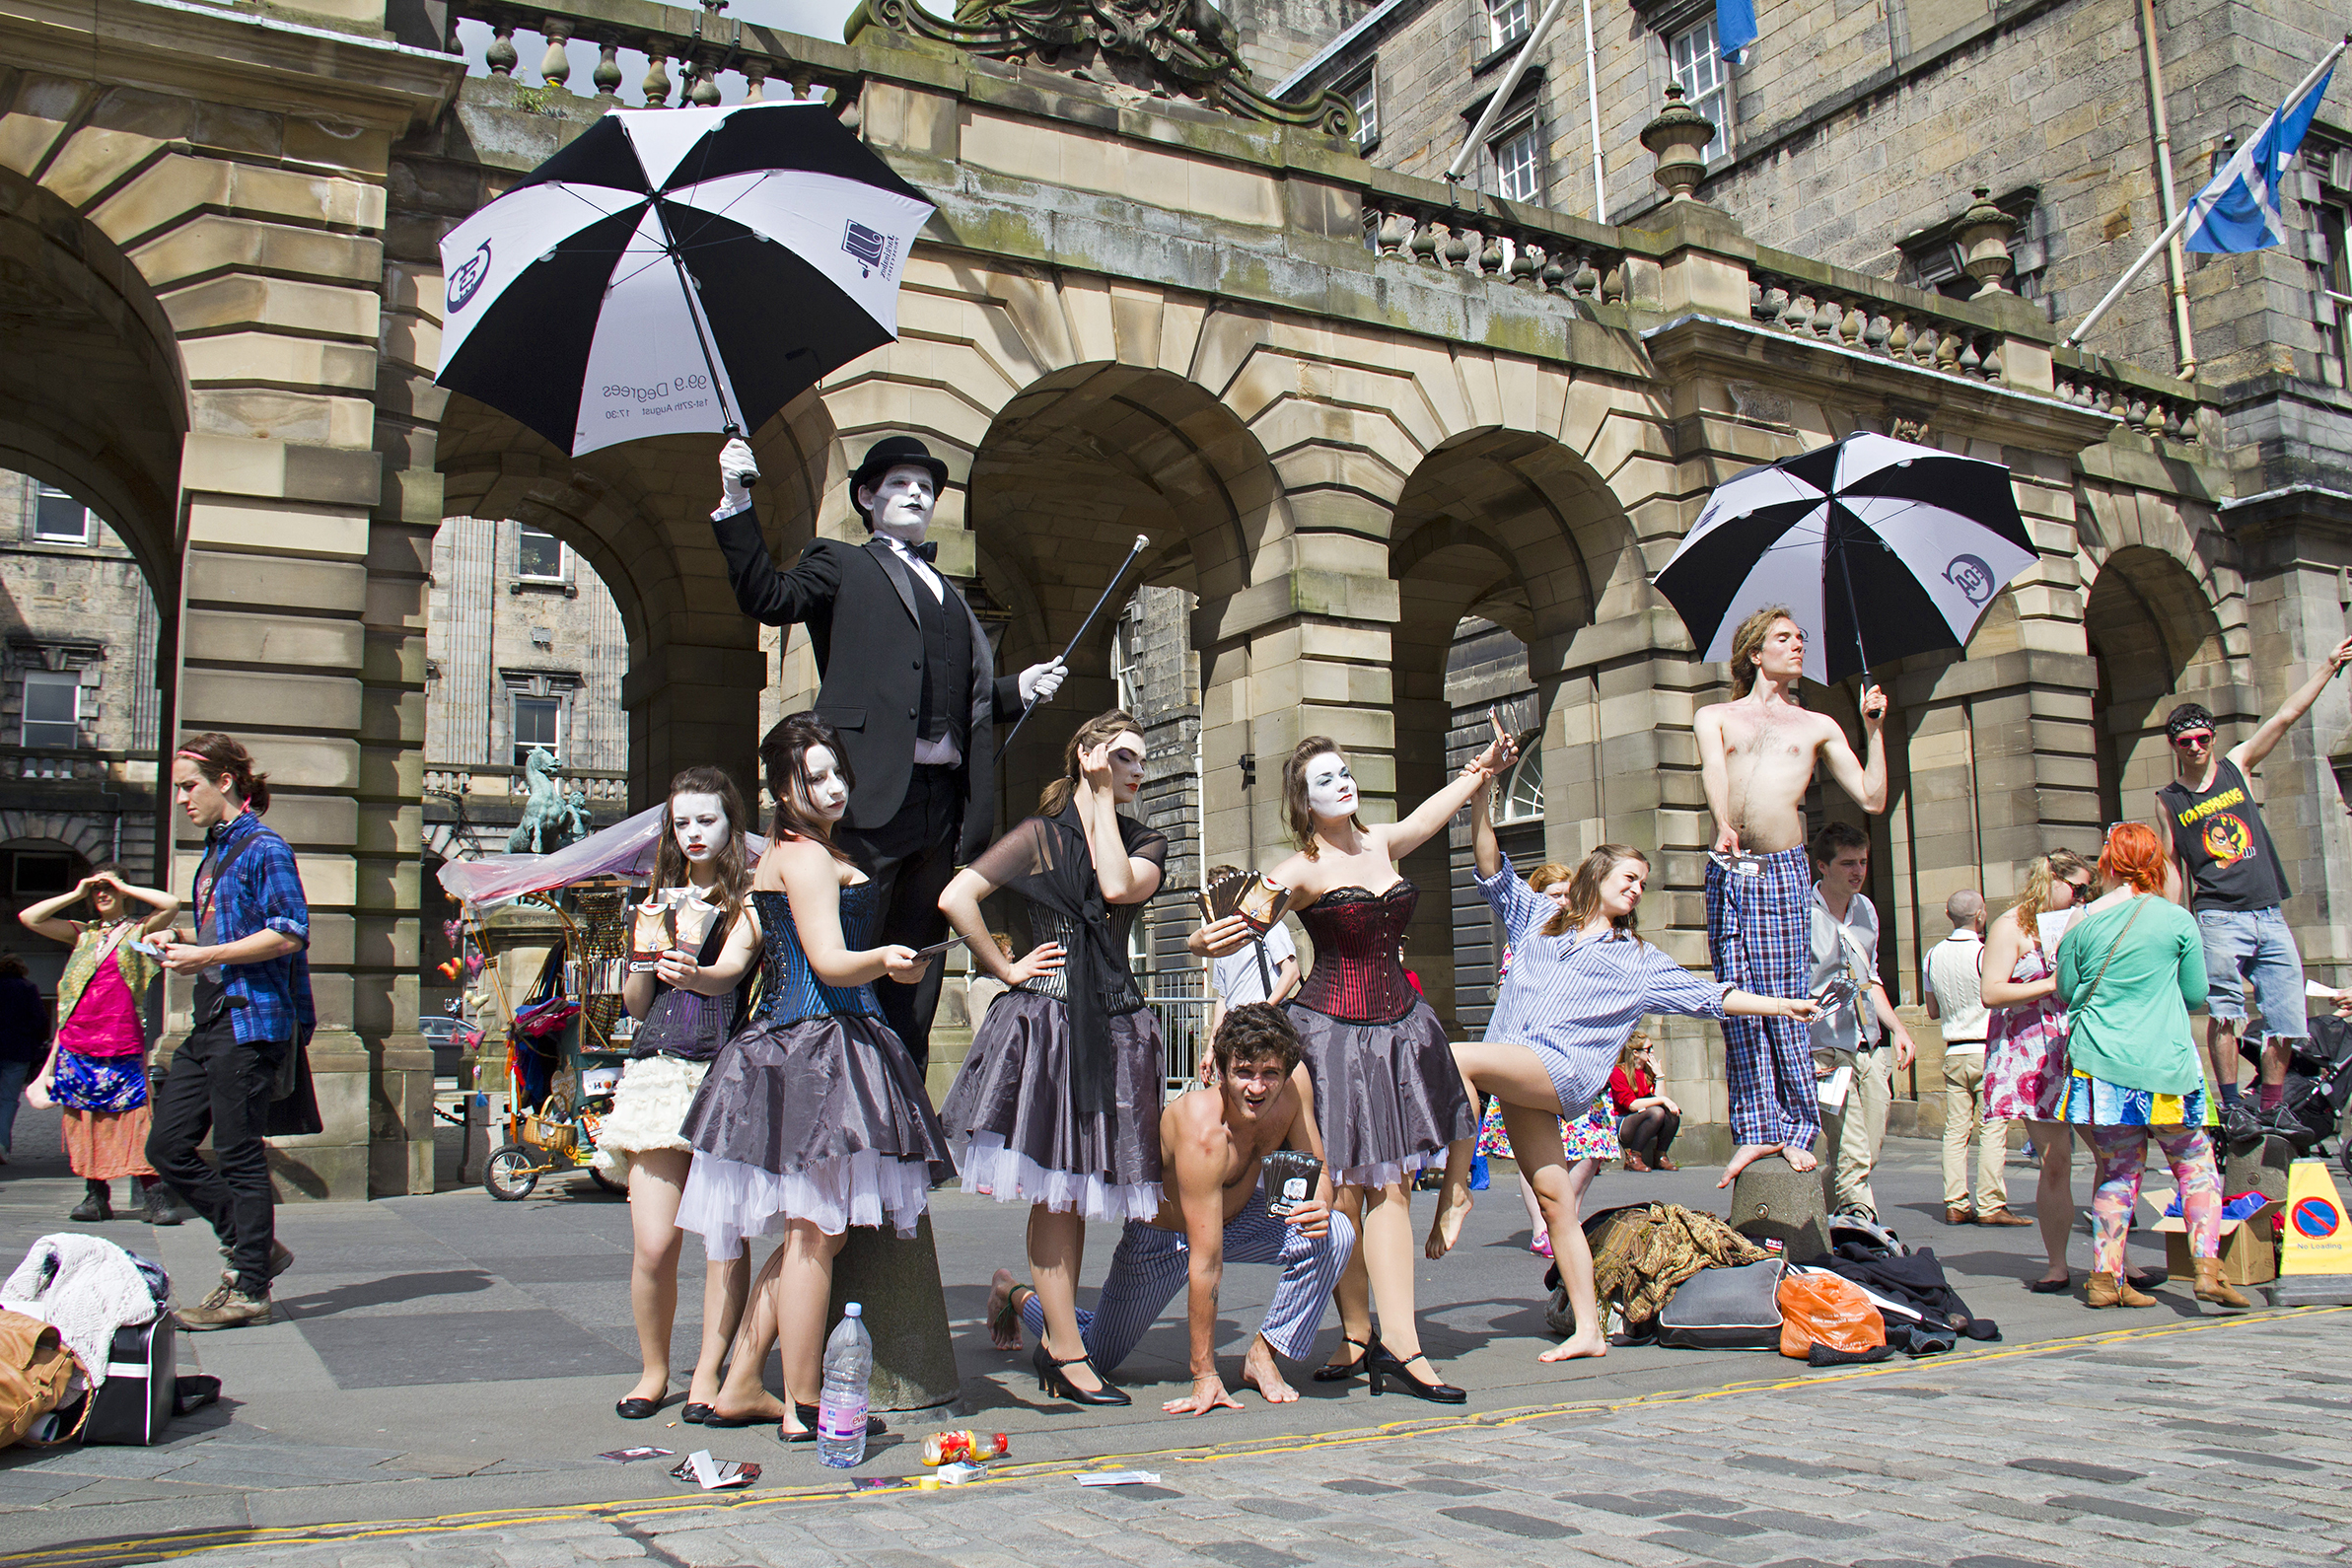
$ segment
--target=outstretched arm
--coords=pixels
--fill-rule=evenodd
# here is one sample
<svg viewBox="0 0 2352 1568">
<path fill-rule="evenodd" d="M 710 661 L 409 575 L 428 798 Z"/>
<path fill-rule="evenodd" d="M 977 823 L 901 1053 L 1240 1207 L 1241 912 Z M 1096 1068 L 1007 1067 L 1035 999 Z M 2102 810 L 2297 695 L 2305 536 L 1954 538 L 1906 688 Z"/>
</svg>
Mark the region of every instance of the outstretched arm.
<svg viewBox="0 0 2352 1568">
<path fill-rule="evenodd" d="M 1840 726 L 1829 723 L 1830 737 L 1823 745 L 1823 756 L 1833 780 L 1870 815 L 1883 814 L 1887 808 L 1888 782 L 1883 727 L 1889 700 L 1883 687 L 1872 685 L 1865 689 L 1860 706 L 1866 739 L 1866 757 L 1858 761 Z"/>
<path fill-rule="evenodd" d="M 2329 682 L 2352 659 L 2352 637 L 2347 638 L 2332 650 L 2321 667 L 2246 739 L 2229 752 L 2230 759 L 2245 773 L 2256 769 L 2281 741 L 2289 729 L 2307 713 Z"/>
<path fill-rule="evenodd" d="M 712 522 L 726 567 L 729 581 L 743 612 L 765 624 L 780 626 L 828 617 L 840 585 L 839 547 L 828 539 L 813 540 L 796 565 L 781 574 L 775 570 L 753 508 L 748 507 Z"/>
<path fill-rule="evenodd" d="M 1465 765 L 1454 781 L 1430 797 L 1403 820 L 1374 831 L 1380 835 L 1386 851 L 1391 860 L 1402 860 L 1445 827 L 1454 816 L 1478 793 L 1487 789 L 1511 762 L 1514 748 L 1497 724 L 1495 737 L 1486 749 Z"/>
</svg>

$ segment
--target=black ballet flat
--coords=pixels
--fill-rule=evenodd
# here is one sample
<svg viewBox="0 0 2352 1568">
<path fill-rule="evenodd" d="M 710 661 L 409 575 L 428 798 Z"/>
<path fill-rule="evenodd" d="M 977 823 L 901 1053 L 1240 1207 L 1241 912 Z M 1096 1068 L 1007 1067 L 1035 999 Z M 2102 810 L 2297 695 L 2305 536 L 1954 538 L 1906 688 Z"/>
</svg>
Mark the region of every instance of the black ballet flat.
<svg viewBox="0 0 2352 1568">
<path fill-rule="evenodd" d="M 803 1424 L 800 1432 L 787 1431 L 778 1423 L 778 1440 L 787 1444 L 804 1444 L 816 1442 L 818 1436 L 819 1406 L 794 1401 L 794 1416 Z M 888 1434 L 888 1424 L 879 1416 L 869 1415 L 867 1423 L 867 1435 L 869 1439 Z"/>
<path fill-rule="evenodd" d="M 681 1421 L 687 1424 L 705 1424 L 715 1412 L 712 1404 L 700 1402 L 689 1402 L 682 1406 L 679 1413 Z"/>
<path fill-rule="evenodd" d="M 1100 1390 L 1090 1390 L 1079 1388 L 1062 1372 L 1062 1368 L 1083 1363 L 1092 1365 L 1088 1355 L 1062 1360 L 1053 1357 L 1041 1338 L 1033 1356 L 1033 1365 L 1038 1377 L 1040 1392 L 1077 1404 L 1101 1406 L 1128 1406 L 1133 1402 L 1130 1395 L 1105 1382 Z"/>
<path fill-rule="evenodd" d="M 645 1420 L 657 1414 L 660 1408 L 660 1399 L 629 1397 L 616 1401 L 615 1412 L 622 1420 Z"/>
<path fill-rule="evenodd" d="M 712 1406 L 701 1406 L 703 1413 L 696 1424 L 709 1428 L 736 1429 L 767 1424 L 770 1418 L 755 1415 L 738 1416 L 728 1416 L 720 1414 Z"/>
<path fill-rule="evenodd" d="M 1369 1373 L 1371 1394 L 1378 1395 L 1384 1393 L 1386 1382 L 1392 1379 L 1406 1391 L 1427 1401 L 1448 1404 L 1461 1404 L 1466 1402 L 1466 1390 L 1441 1382 L 1424 1384 L 1406 1370 L 1412 1361 L 1428 1362 L 1425 1354 L 1419 1352 L 1400 1360 L 1385 1347 L 1367 1352 L 1371 1362 Z"/>
<path fill-rule="evenodd" d="M 2031 1293 L 2039 1294 L 2065 1294 L 2071 1289 L 2071 1272 L 2067 1277 L 2055 1280 L 2043 1279 L 2029 1282 L 2025 1288 Z"/>
<path fill-rule="evenodd" d="M 1326 1364 L 1313 1371 L 1312 1380 L 1320 1383 L 1333 1383 L 1347 1380 L 1365 1372 L 1368 1363 L 1380 1345 L 1376 1335 L 1369 1343 L 1346 1338 L 1344 1342 L 1358 1347 L 1361 1353 L 1348 1364 Z"/>
</svg>

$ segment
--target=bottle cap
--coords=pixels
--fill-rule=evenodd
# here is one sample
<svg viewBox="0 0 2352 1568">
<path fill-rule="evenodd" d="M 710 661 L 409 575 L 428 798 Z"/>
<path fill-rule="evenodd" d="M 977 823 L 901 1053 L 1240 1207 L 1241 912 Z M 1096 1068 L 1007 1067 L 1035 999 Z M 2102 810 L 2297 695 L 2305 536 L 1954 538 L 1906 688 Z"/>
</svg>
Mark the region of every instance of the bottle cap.
<svg viewBox="0 0 2352 1568">
<path fill-rule="evenodd" d="M 862 1305 L 853 1301 L 845 1305 L 844 1311 L 847 1318 L 862 1318 Z"/>
</svg>

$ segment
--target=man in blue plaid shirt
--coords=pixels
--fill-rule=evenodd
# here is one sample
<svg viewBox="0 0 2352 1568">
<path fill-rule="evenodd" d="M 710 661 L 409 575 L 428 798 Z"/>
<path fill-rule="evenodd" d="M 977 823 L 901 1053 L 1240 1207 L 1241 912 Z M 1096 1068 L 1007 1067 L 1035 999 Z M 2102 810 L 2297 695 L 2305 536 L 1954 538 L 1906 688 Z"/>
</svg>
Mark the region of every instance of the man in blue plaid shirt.
<svg viewBox="0 0 2352 1568">
<path fill-rule="evenodd" d="M 178 1316 L 182 1326 L 197 1331 L 269 1320 L 271 1280 L 293 1262 L 291 1250 L 275 1241 L 272 1191 L 265 1143 L 273 1104 L 285 1098 L 315 1023 L 307 957 L 310 928 L 307 900 L 292 850 L 259 820 L 269 801 L 266 775 L 256 774 L 247 748 L 226 735 L 204 734 L 182 744 L 173 760 L 173 796 L 207 838 L 191 900 L 198 920 L 192 936 L 174 930 L 160 945 L 165 967 L 194 978 L 193 1028 L 174 1057 L 156 1102 L 148 1154 L 151 1165 L 213 1226 L 231 1262 L 218 1289 Z M 218 1171 L 194 1152 L 209 1130 Z"/>
</svg>

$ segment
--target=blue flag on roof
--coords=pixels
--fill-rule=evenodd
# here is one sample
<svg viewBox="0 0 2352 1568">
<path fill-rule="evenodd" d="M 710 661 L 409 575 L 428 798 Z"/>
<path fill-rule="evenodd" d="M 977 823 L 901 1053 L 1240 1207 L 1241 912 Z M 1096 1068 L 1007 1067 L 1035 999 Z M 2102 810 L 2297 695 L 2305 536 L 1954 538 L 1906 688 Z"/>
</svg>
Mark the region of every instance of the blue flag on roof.
<svg viewBox="0 0 2352 1568">
<path fill-rule="evenodd" d="M 1753 0 L 1716 0 L 1717 43 L 1719 55 L 1725 61 L 1737 64 L 1758 36 Z"/>
<path fill-rule="evenodd" d="M 2296 155 L 2332 78 L 2332 66 L 2299 101 L 2281 105 L 2265 121 L 2255 136 L 2241 147 L 2190 203 L 2183 244 L 2187 250 L 2214 253 L 2253 251 L 2282 244 L 2286 233 L 2280 209 L 2280 186 L 2286 163 Z"/>
</svg>

